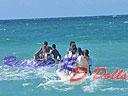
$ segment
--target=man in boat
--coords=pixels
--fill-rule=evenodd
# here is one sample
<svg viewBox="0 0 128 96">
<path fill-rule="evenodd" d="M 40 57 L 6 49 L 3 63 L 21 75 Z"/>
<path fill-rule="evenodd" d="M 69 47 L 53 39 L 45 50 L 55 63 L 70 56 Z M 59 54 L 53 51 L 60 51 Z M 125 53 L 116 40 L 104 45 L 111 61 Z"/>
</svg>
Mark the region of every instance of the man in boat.
<svg viewBox="0 0 128 96">
<path fill-rule="evenodd" d="M 92 75 L 91 68 L 92 64 L 92 60 L 89 55 L 89 50 L 84 50 L 83 53 L 84 59 L 88 60 L 87 61 L 88 67 L 87 65 L 89 72 L 89 74 Z"/>
<path fill-rule="evenodd" d="M 67 73 L 67 74 L 71 73 L 73 68 L 76 67 L 76 63 L 77 55 L 78 50 L 75 42 L 73 41 L 71 41 L 70 44 L 70 48 L 68 48 L 67 53 L 68 54 L 66 54 L 61 66 L 64 66 L 65 71 L 64 69 L 65 73 Z"/>
<path fill-rule="evenodd" d="M 61 60 L 61 56 L 59 52 L 56 48 L 56 45 L 54 44 L 52 45 L 52 49 L 51 53 L 54 60 L 59 61 Z"/>
<path fill-rule="evenodd" d="M 48 43 L 49 42 L 45 41 L 42 47 L 34 54 L 35 60 L 47 60 L 51 59 L 51 55 L 50 52 L 52 49 L 49 45 L 48 47 Z"/>
<path fill-rule="evenodd" d="M 70 48 L 68 48 L 67 52 L 66 57 L 71 57 L 75 55 L 76 55 L 77 51 L 76 43 L 73 41 L 71 41 L 70 44 Z"/>
</svg>

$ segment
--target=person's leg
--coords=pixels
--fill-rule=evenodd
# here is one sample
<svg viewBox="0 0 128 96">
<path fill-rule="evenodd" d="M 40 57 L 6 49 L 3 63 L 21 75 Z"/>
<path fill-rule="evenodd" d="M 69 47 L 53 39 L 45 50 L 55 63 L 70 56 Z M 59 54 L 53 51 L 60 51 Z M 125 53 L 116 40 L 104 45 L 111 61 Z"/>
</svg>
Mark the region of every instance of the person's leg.
<svg viewBox="0 0 128 96">
<path fill-rule="evenodd" d="M 91 65 L 89 65 L 89 74 L 92 75 L 91 69 Z"/>
</svg>

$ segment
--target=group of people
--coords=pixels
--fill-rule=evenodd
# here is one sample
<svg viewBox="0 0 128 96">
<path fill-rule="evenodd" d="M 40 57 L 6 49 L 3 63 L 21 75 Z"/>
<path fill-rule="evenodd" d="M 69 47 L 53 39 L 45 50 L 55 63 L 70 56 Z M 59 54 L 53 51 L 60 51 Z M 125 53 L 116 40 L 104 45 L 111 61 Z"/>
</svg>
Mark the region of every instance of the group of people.
<svg viewBox="0 0 128 96">
<path fill-rule="evenodd" d="M 86 50 L 83 50 L 79 47 L 77 48 L 76 42 L 72 41 L 70 43 L 70 47 L 68 48 L 67 53 L 65 56 L 65 58 L 76 57 L 77 57 L 79 62 L 79 66 L 88 68 L 90 75 L 92 74 L 90 68 L 91 64 L 92 66 L 92 61 L 89 55 L 89 50 L 85 49 Z M 57 61 L 60 61 L 61 60 L 61 56 L 59 52 L 56 48 L 56 46 L 54 43 L 51 48 L 50 46 L 49 46 L 47 41 L 45 41 L 42 47 L 34 54 L 35 60 L 48 60 L 53 59 Z"/>
<path fill-rule="evenodd" d="M 66 53 L 65 58 L 70 57 L 76 57 L 78 61 L 77 65 L 75 65 L 75 67 L 78 66 L 83 67 L 85 67 L 89 70 L 90 76 L 92 73 L 90 68 L 92 64 L 92 60 L 89 55 L 89 50 L 86 49 L 82 50 L 79 46 L 77 49 L 77 46 L 75 42 L 73 41 L 70 42 L 70 47 L 67 51 L 67 55 Z"/>
<path fill-rule="evenodd" d="M 57 49 L 56 50 L 56 46 L 54 43 L 51 48 L 50 46 L 49 46 L 47 41 L 45 41 L 42 47 L 34 54 L 35 60 L 39 61 L 43 60 L 47 60 L 45 61 L 53 59 L 56 60 L 61 60 L 61 56 Z"/>
</svg>

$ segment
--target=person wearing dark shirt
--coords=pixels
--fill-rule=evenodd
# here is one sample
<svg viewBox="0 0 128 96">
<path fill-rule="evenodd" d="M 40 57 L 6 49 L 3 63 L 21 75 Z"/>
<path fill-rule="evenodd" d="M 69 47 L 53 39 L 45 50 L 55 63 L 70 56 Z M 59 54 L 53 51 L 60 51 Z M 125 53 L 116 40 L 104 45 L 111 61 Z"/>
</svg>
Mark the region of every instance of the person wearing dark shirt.
<svg viewBox="0 0 128 96">
<path fill-rule="evenodd" d="M 61 60 L 61 56 L 57 49 L 56 50 L 56 45 L 54 43 L 52 46 L 52 52 L 51 53 L 54 59 L 57 60 Z"/>
<path fill-rule="evenodd" d="M 83 54 L 82 50 L 79 46 L 77 50 L 77 55 L 80 56 Z"/>
</svg>

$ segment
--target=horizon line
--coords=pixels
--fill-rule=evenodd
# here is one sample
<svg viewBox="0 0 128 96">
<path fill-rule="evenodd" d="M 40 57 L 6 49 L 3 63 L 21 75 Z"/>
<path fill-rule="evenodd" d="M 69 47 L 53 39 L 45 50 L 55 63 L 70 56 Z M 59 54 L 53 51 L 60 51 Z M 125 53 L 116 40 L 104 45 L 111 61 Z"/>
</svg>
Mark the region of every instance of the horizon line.
<svg viewBox="0 0 128 96">
<path fill-rule="evenodd" d="M 0 19 L 0 21 L 6 21 L 19 20 L 33 20 L 36 19 L 34 20 L 43 19 L 57 19 L 61 18 L 59 19 L 68 18 L 78 18 L 91 17 L 112 17 L 123 16 L 127 16 L 128 14 L 120 14 L 114 15 L 110 14 L 112 15 L 108 15 L 104 14 L 106 15 L 94 15 L 80 16 L 64 16 L 50 17 L 37 17 L 23 18 L 17 18 L 11 19 L 13 18 L 4 19 Z"/>
</svg>

